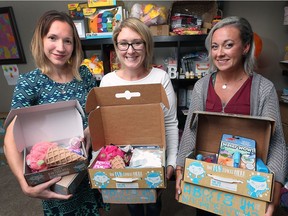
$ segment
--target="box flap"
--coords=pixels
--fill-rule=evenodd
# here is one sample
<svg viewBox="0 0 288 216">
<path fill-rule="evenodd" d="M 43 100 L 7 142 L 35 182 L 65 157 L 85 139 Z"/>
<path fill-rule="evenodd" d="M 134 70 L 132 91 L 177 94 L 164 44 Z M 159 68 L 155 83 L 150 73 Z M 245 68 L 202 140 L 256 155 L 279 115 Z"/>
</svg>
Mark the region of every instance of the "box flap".
<svg viewBox="0 0 288 216">
<path fill-rule="evenodd" d="M 112 144 L 119 145 L 157 145 L 161 147 L 165 147 L 165 130 L 163 110 L 159 104 L 149 104 L 147 105 L 129 105 L 106 107 L 97 109 L 91 112 L 89 116 L 89 125 L 92 142 L 93 150 L 97 151 L 103 146 Z"/>
<path fill-rule="evenodd" d="M 77 100 L 70 101 L 66 101 L 49 104 L 38 105 L 34 106 L 11 110 L 8 115 L 5 124 L 6 128 L 15 117 L 16 117 L 13 130 L 14 132 L 14 137 L 17 147 L 20 152 L 26 147 L 32 147 L 35 143 L 43 141 L 58 141 L 62 140 L 69 139 L 75 136 L 79 136 L 83 137 L 83 124 L 82 120 L 81 115 L 84 115 L 82 108 Z M 50 138 L 53 137 L 53 140 Z"/>
<path fill-rule="evenodd" d="M 151 84 L 147 85 L 140 85 L 120 86 L 95 88 L 89 92 L 86 104 L 86 109 L 89 114 L 89 118 L 88 118 L 93 150 L 97 151 L 104 146 L 112 144 L 119 145 L 157 145 L 161 147 L 165 147 L 165 134 L 164 115 L 161 103 L 162 101 L 167 108 L 169 105 L 165 90 L 161 84 Z M 128 99 L 124 98 L 118 98 L 119 94 L 125 94 L 129 96 Z"/>
<path fill-rule="evenodd" d="M 140 85 L 129 85 L 123 86 L 101 87 L 96 87 L 91 89 L 87 97 L 86 112 L 89 113 L 97 107 L 107 106 L 141 104 L 148 104 L 163 103 L 167 109 L 169 108 L 169 104 L 167 96 L 165 90 L 161 84 L 144 84 Z"/>
<path fill-rule="evenodd" d="M 274 130 L 275 125 L 275 121 L 271 118 L 259 117 L 244 115 L 237 115 L 231 114 L 210 112 L 200 111 L 196 111 L 193 117 L 198 116 L 198 125 L 196 141 L 196 147 L 197 151 L 203 152 L 207 152 L 218 153 L 220 142 L 223 134 L 230 134 L 234 135 L 241 136 L 252 139 L 256 141 L 257 154 L 257 158 L 261 158 L 266 164 L 268 152 L 269 147 L 270 137 Z"/>
</svg>

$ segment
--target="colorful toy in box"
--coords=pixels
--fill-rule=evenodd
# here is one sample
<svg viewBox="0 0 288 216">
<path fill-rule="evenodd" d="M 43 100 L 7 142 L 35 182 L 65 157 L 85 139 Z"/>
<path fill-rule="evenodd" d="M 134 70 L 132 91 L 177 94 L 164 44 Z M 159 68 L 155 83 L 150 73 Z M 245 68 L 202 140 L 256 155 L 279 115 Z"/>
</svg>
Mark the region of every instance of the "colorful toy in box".
<svg viewBox="0 0 288 216">
<path fill-rule="evenodd" d="M 84 59 L 81 65 L 85 65 L 96 78 L 97 80 L 101 80 L 104 74 L 104 70 L 103 61 L 100 60 L 97 55 L 93 55 L 90 59 Z"/>
<path fill-rule="evenodd" d="M 88 0 L 88 6 L 91 7 L 96 7 L 111 6 L 116 6 L 116 0 Z"/>
<path fill-rule="evenodd" d="M 148 26 L 155 25 L 161 25 L 167 23 L 167 14 L 168 14 L 166 9 L 164 6 L 160 7 L 155 6 L 157 5 L 151 4 L 142 4 L 136 3 L 132 6 L 131 11 L 131 17 L 135 17 L 139 19 L 143 22 Z"/>
<path fill-rule="evenodd" d="M 85 160 L 85 157 L 82 156 L 83 154 L 77 150 L 77 153 L 74 152 L 75 149 L 78 149 L 82 147 L 77 147 L 75 143 L 79 143 L 77 142 L 72 138 L 69 143 L 72 145 L 67 148 L 61 147 L 56 143 L 54 142 L 40 142 L 33 145 L 29 153 L 26 157 L 26 163 L 30 168 L 32 172 L 37 172 L 51 168 L 57 166 L 67 164 L 72 162 L 77 161 Z"/>
<path fill-rule="evenodd" d="M 101 149 L 96 159 L 96 161 L 93 167 L 94 168 L 96 169 L 101 168 L 105 169 L 112 168 L 114 169 L 125 168 L 127 164 L 128 165 L 131 158 L 131 154 L 132 154 L 131 150 L 129 150 L 126 152 L 124 151 L 119 147 L 112 144 L 107 146 L 106 146 Z"/>
<path fill-rule="evenodd" d="M 91 38 L 95 38 L 92 36 L 102 37 L 111 38 L 113 29 L 118 25 L 123 18 L 122 12 L 122 8 L 123 7 L 119 6 L 118 7 L 114 7 L 109 9 L 103 9 L 99 10 L 95 8 L 87 8 L 83 9 L 83 12 L 86 19 L 87 17 L 88 23 L 88 32 L 86 35 L 88 39 Z"/>
<path fill-rule="evenodd" d="M 46 170 L 48 167 L 45 161 L 46 154 L 49 148 L 56 146 L 57 146 L 57 143 L 47 142 L 39 142 L 41 143 L 36 143 L 32 148 L 30 152 L 26 157 L 26 161 L 27 165 L 31 168 L 32 172 L 40 171 L 42 170 Z"/>
<path fill-rule="evenodd" d="M 228 134 L 223 134 L 220 144 L 219 151 L 218 159 L 217 163 L 222 165 L 251 170 L 255 170 L 256 164 L 256 144 L 255 140 L 239 136 L 236 136 Z"/>
<path fill-rule="evenodd" d="M 68 6 L 69 16 L 73 18 L 84 18 L 83 9 L 84 8 L 88 8 L 88 4 L 86 3 L 70 3 L 72 4 L 68 4 Z"/>
</svg>

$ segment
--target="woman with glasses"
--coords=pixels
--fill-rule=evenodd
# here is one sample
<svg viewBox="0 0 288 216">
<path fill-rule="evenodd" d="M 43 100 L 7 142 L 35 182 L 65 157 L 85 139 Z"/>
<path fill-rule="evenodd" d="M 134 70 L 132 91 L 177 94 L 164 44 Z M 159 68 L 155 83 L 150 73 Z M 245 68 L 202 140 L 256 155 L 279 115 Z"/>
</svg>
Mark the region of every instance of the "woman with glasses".
<svg viewBox="0 0 288 216">
<path fill-rule="evenodd" d="M 166 139 L 167 156 L 166 163 L 167 167 L 166 172 L 167 179 L 170 179 L 174 171 L 178 147 L 178 122 L 176 112 L 176 96 L 171 81 L 167 72 L 161 69 L 155 68 L 152 67 L 153 50 L 154 44 L 152 35 L 148 27 L 142 22 L 139 19 L 130 17 L 124 20 L 113 32 L 113 41 L 117 56 L 120 62 L 121 66 L 120 70 L 113 71 L 105 75 L 101 80 L 100 87 L 107 86 L 111 86 L 143 84 L 161 83 L 165 89 L 169 101 L 170 109 L 164 108 L 165 119 Z M 159 192 L 158 194 L 157 203 L 147 204 L 146 207 L 146 215 L 152 216 L 155 215 L 160 215 L 161 209 L 161 197 Z M 145 206 L 141 204 L 135 205 L 127 205 L 131 215 L 144 216 L 144 212 Z"/>
</svg>

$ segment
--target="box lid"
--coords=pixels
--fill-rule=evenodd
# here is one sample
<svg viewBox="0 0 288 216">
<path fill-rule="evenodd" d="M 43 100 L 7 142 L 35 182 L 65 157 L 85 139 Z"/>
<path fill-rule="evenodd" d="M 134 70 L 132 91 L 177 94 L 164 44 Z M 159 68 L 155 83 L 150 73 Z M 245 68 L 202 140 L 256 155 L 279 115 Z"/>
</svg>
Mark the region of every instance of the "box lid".
<svg viewBox="0 0 288 216">
<path fill-rule="evenodd" d="M 120 86 L 95 88 L 90 91 L 87 98 L 86 106 L 86 110 L 89 115 L 89 125 L 92 142 L 93 150 L 97 150 L 106 145 L 114 144 L 117 145 L 157 145 L 161 147 L 165 147 L 165 136 L 164 113 L 161 105 L 163 104 L 168 108 L 169 104 L 165 90 L 161 84 L 147 84 L 145 85 L 140 85 Z"/>
<path fill-rule="evenodd" d="M 193 118 L 198 117 L 198 125 L 196 141 L 196 147 L 197 151 L 207 152 L 218 153 L 219 148 L 221 139 L 223 134 L 229 134 L 234 135 L 241 136 L 252 139 L 256 141 L 256 149 L 257 158 L 261 158 L 266 164 L 269 147 L 270 137 L 274 131 L 275 127 L 275 122 L 273 119 L 266 117 L 258 117 L 246 115 L 240 115 L 221 113 L 209 112 L 201 111 L 197 111 L 193 113 Z"/>
<path fill-rule="evenodd" d="M 96 87 L 91 89 L 87 97 L 86 112 L 89 113 L 97 107 L 126 105 L 145 104 L 155 104 L 164 103 L 165 107 L 169 108 L 169 104 L 167 96 L 165 90 L 161 84 L 143 84 L 141 85 L 126 85 L 122 86 Z"/>
<path fill-rule="evenodd" d="M 76 100 L 72 100 L 70 101 L 66 101 L 49 104 L 38 105 L 16 109 L 12 109 L 9 113 L 5 122 L 5 126 L 6 128 L 15 117 L 16 119 L 13 130 L 15 142 L 20 153 L 25 147 L 27 148 L 32 146 L 36 143 L 43 141 L 57 141 L 62 140 L 69 139 L 76 136 L 84 137 L 83 130 L 83 124 L 82 120 L 81 115 L 84 116 L 84 113 L 78 101 Z M 50 138 L 53 137 L 53 140 Z"/>
</svg>

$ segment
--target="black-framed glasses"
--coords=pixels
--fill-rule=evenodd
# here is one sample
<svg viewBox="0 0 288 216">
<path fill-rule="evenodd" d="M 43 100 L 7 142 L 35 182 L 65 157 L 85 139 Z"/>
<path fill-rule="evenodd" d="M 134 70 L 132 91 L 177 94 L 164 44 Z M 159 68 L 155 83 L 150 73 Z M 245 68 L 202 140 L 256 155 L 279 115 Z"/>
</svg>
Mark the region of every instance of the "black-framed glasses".
<svg viewBox="0 0 288 216">
<path fill-rule="evenodd" d="M 144 47 L 145 42 L 143 41 L 137 41 L 135 42 L 130 43 L 126 42 L 120 42 L 116 43 L 117 48 L 121 51 L 126 51 L 128 50 L 130 46 L 135 50 L 142 50 Z"/>
</svg>

